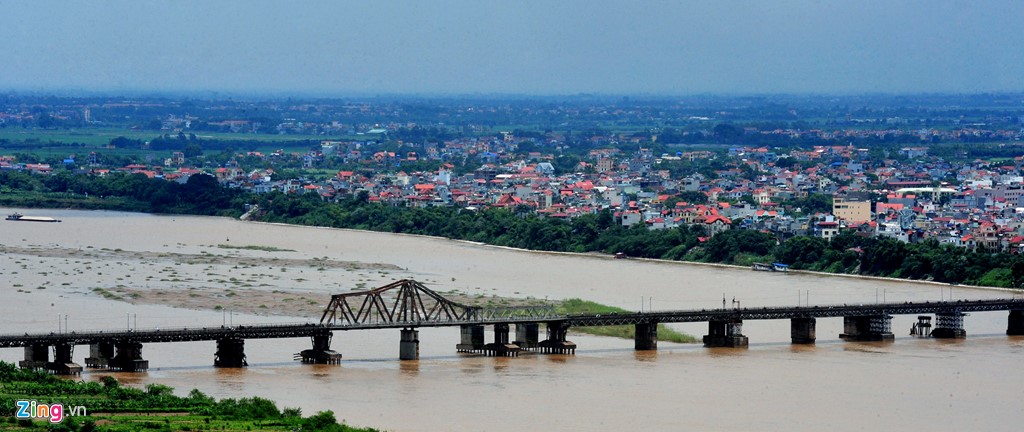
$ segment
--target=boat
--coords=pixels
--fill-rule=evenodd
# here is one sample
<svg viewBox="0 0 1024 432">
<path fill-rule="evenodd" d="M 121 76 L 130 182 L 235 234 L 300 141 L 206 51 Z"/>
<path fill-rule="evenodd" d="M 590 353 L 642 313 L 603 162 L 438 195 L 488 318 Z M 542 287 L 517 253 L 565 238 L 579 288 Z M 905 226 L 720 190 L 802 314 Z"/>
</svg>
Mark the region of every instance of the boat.
<svg viewBox="0 0 1024 432">
<path fill-rule="evenodd" d="M 772 264 L 764 263 L 753 263 L 752 269 L 756 271 L 781 272 L 788 272 L 789 265 L 780 263 L 770 263 Z"/>
<path fill-rule="evenodd" d="M 19 213 L 14 213 L 7 216 L 5 220 L 12 221 L 18 221 L 41 222 L 61 222 L 61 220 L 55 218 L 42 216 L 26 216 Z"/>
</svg>

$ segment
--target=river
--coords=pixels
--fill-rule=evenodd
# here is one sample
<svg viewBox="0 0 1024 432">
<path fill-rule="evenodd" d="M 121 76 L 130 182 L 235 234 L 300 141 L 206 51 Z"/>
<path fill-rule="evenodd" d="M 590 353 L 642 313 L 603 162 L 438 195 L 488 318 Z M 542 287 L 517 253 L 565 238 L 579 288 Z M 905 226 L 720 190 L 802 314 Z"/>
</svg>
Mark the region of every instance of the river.
<svg viewBox="0 0 1024 432">
<path fill-rule="evenodd" d="M 398 361 L 398 330 L 337 332 L 331 347 L 345 355 L 341 365 L 303 365 L 291 360 L 293 354 L 310 346 L 306 339 L 247 340 L 248 369 L 213 369 L 214 342 L 146 345 L 142 353 L 153 369 L 143 374 L 113 373 L 129 385 L 168 384 L 184 395 L 193 387 L 216 397 L 263 396 L 310 414 L 328 408 L 349 424 L 401 431 L 474 430 L 798 430 L 1016 430 L 1022 419 L 1024 337 L 1005 337 L 1007 313 L 974 313 L 966 318 L 967 339 L 954 342 L 907 337 L 915 317 L 898 316 L 892 321 L 896 340 L 890 344 L 841 342 L 842 319 L 818 319 L 816 345 L 791 346 L 788 321 L 747 321 L 743 332 L 751 338 L 749 349 L 714 349 L 661 342 L 657 352 L 634 352 L 633 341 L 571 334 L 579 348 L 574 356 L 527 354 L 513 359 L 456 354 L 457 328 L 421 329 L 419 361 Z M 185 298 L 191 290 L 224 290 L 224 302 L 268 291 L 314 293 L 311 308 L 321 308 L 331 294 L 412 277 L 440 291 L 457 291 L 470 296 L 499 296 L 557 299 L 576 297 L 636 310 L 715 308 L 735 299 L 745 308 L 809 302 L 813 305 L 1011 297 L 1013 293 L 933 284 L 816 275 L 762 273 L 744 269 L 579 255 L 527 252 L 425 237 L 243 222 L 219 218 L 60 210 L 1 209 L 62 219 L 62 223 L 2 222 L 0 272 L 5 283 L 5 301 L 0 303 L 4 333 L 105 328 L 186 326 L 203 324 L 316 321 L 320 315 L 282 316 L 273 303 L 249 313 L 179 308 L 104 298 L 101 291 L 125 287 Z M 319 260 L 373 263 L 369 266 L 328 267 L 297 264 Z M 698 336 L 706 333 L 706 324 L 686 324 L 673 327 Z M 0 360 L 21 360 L 21 349 L 0 349 Z M 239 258 L 261 259 L 266 266 L 238 265 Z M 110 373 L 87 370 L 82 379 L 93 380 Z M 74 358 L 82 364 L 88 348 L 79 346 Z"/>
</svg>

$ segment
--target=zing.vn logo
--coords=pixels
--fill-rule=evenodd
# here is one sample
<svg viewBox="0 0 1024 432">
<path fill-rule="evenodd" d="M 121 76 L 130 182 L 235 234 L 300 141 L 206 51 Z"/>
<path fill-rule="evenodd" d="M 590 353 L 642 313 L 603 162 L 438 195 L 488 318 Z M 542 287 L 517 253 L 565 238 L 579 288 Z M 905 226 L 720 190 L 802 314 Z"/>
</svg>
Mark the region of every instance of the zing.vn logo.
<svg viewBox="0 0 1024 432">
<path fill-rule="evenodd" d="M 17 407 L 16 418 L 21 419 L 47 419 L 51 423 L 60 423 L 65 417 L 82 416 L 87 416 L 86 407 L 82 406 L 69 407 L 66 411 L 63 404 L 41 404 L 34 400 L 20 400 L 15 402 Z"/>
</svg>

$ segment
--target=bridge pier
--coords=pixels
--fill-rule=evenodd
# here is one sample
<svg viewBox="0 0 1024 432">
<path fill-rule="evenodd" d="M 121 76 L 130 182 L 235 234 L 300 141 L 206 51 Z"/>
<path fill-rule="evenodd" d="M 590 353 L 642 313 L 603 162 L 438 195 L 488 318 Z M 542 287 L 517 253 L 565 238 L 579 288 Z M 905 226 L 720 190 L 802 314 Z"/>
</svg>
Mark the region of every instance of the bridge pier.
<svg viewBox="0 0 1024 432">
<path fill-rule="evenodd" d="M 83 371 L 81 366 L 73 362 L 73 356 L 74 344 L 66 342 L 54 344 L 54 361 L 47 363 L 46 369 L 54 373 L 64 375 L 78 375 Z"/>
<path fill-rule="evenodd" d="M 657 350 L 657 333 L 658 323 L 654 322 L 649 323 L 639 323 L 635 324 L 635 350 L 639 351 L 646 350 Z"/>
<path fill-rule="evenodd" d="M 703 342 L 705 347 L 747 347 L 749 342 L 747 337 L 742 334 L 742 320 L 736 319 L 730 320 L 717 320 L 709 321 L 709 334 L 703 337 Z"/>
<path fill-rule="evenodd" d="M 494 336 L 494 343 L 484 345 L 484 351 L 486 355 L 508 357 L 518 356 L 520 349 L 517 345 L 509 343 L 509 324 L 505 323 L 493 324 Z"/>
<path fill-rule="evenodd" d="M 1012 336 L 1019 335 L 1024 335 L 1024 310 L 1011 310 L 1009 312 L 1007 334 Z"/>
<path fill-rule="evenodd" d="M 540 342 L 539 346 L 542 353 L 569 354 L 575 355 L 576 344 L 565 339 L 570 325 L 563 321 L 552 321 L 547 323 L 547 340 Z"/>
<path fill-rule="evenodd" d="M 148 361 L 143 359 L 141 353 L 143 345 L 141 343 L 129 340 L 120 340 L 115 343 L 116 354 L 108 363 L 108 368 L 128 372 L 148 371 Z"/>
<path fill-rule="evenodd" d="M 484 325 L 461 325 L 461 341 L 456 347 L 458 352 L 474 353 L 483 351 L 485 343 L 484 332 Z"/>
<path fill-rule="evenodd" d="M 816 340 L 816 318 L 791 318 L 791 339 L 793 344 L 814 344 Z"/>
<path fill-rule="evenodd" d="M 228 367 L 235 368 L 248 366 L 244 349 L 244 339 L 236 338 L 225 338 L 217 340 L 217 350 L 215 354 L 214 367 Z"/>
<path fill-rule="evenodd" d="M 932 325 L 931 323 L 932 317 L 927 315 L 918 315 L 918 322 L 913 325 L 910 334 L 911 336 L 924 337 L 931 337 Z"/>
<path fill-rule="evenodd" d="M 90 356 L 85 359 L 86 367 L 93 368 L 103 368 L 107 367 L 110 359 L 114 357 L 114 343 L 107 341 L 91 344 L 90 347 Z"/>
<path fill-rule="evenodd" d="M 516 339 L 514 343 L 522 349 L 535 349 L 538 347 L 539 339 L 539 323 L 516 323 Z"/>
<path fill-rule="evenodd" d="M 419 360 L 419 348 L 418 331 L 414 329 L 407 329 L 401 329 L 400 350 L 399 356 L 400 360 Z"/>
<path fill-rule="evenodd" d="M 963 317 L 967 314 L 957 311 L 945 313 L 936 313 L 936 324 L 931 333 L 931 337 L 936 338 L 948 339 L 955 338 L 966 338 L 966 332 L 963 328 Z"/>
<path fill-rule="evenodd" d="M 24 347 L 24 360 L 19 362 L 19 367 L 23 369 L 45 369 L 49 361 L 49 346 L 44 344 L 32 344 Z"/>
<path fill-rule="evenodd" d="M 888 315 L 875 315 L 871 316 L 850 316 L 844 317 L 844 332 L 839 335 L 841 339 L 857 341 L 890 341 L 894 340 L 894 336 L 891 330 L 891 322 L 892 316 Z"/>
<path fill-rule="evenodd" d="M 333 334 L 328 331 L 322 334 L 318 334 L 311 337 L 313 349 L 304 350 L 296 356 L 304 363 L 319 364 L 339 364 L 342 358 L 341 354 L 330 349 L 330 345 Z"/>
</svg>

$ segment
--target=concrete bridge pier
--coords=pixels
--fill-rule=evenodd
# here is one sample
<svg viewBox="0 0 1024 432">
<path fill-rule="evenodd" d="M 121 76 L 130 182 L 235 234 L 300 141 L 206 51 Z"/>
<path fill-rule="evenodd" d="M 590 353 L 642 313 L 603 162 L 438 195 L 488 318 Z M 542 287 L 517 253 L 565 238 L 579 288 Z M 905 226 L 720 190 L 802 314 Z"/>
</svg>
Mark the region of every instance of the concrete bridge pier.
<svg viewBox="0 0 1024 432">
<path fill-rule="evenodd" d="M 110 359 L 114 357 L 115 352 L 113 343 L 108 341 L 109 342 L 101 342 L 90 345 L 90 355 L 85 359 L 86 367 L 93 368 L 103 368 L 107 367 Z"/>
<path fill-rule="evenodd" d="M 148 361 L 143 359 L 141 354 L 143 345 L 141 343 L 129 340 L 122 340 L 115 343 L 116 354 L 108 363 L 108 368 L 128 372 L 136 372 L 148 370 Z"/>
<path fill-rule="evenodd" d="M 44 344 L 32 344 L 24 347 L 24 360 L 19 362 L 19 367 L 25 369 L 45 369 L 49 361 L 49 346 Z"/>
<path fill-rule="evenodd" d="M 1011 310 L 1009 312 L 1007 334 L 1012 336 L 1017 335 L 1024 335 L 1024 310 Z"/>
<path fill-rule="evenodd" d="M 406 328 L 401 330 L 400 351 L 399 356 L 400 360 L 419 360 L 419 349 L 418 330 Z"/>
<path fill-rule="evenodd" d="M 963 327 L 963 318 L 966 314 L 956 311 L 955 312 L 941 313 L 936 313 L 936 324 L 931 332 L 931 336 L 935 338 L 951 339 L 952 338 L 966 338 L 966 332 Z"/>
<path fill-rule="evenodd" d="M 639 323 L 635 324 L 635 350 L 639 351 L 648 350 L 657 350 L 657 333 L 658 323 L 654 322 L 649 323 Z"/>
<path fill-rule="evenodd" d="M 534 349 L 538 347 L 539 339 L 539 323 L 516 323 L 516 339 L 514 343 L 522 349 Z"/>
<path fill-rule="evenodd" d="M 816 340 L 816 318 L 791 318 L 791 339 L 793 344 L 814 344 Z"/>
<path fill-rule="evenodd" d="M 852 316 L 844 317 L 844 332 L 838 336 L 842 339 L 856 341 L 890 341 L 894 340 L 894 336 L 891 330 L 891 322 L 892 316 L 888 315 L 875 315 L 871 316 Z"/>
<path fill-rule="evenodd" d="M 539 346 L 542 353 L 567 354 L 575 354 L 576 344 L 566 340 L 569 325 L 563 321 L 553 321 L 547 323 L 547 340 L 540 342 Z"/>
<path fill-rule="evenodd" d="M 64 375 L 77 375 L 81 374 L 83 368 L 79 365 L 73 362 L 74 343 L 66 342 L 54 344 L 54 361 L 47 363 L 46 369 L 54 373 Z"/>
<path fill-rule="evenodd" d="M 248 366 L 244 349 L 244 339 L 234 338 L 217 339 L 217 350 L 215 354 L 214 367 L 230 367 L 235 368 Z"/>
<path fill-rule="evenodd" d="M 742 334 L 742 320 L 736 319 L 730 320 L 714 320 L 709 322 L 709 334 L 703 337 L 703 342 L 705 347 L 747 347 L 749 342 L 748 337 Z"/>
<path fill-rule="evenodd" d="M 342 356 L 341 354 L 330 349 L 330 345 L 333 334 L 329 331 L 322 334 L 317 334 L 311 337 L 312 343 L 312 349 L 303 350 L 295 357 L 304 363 L 317 364 L 337 364 L 341 362 Z"/>
<path fill-rule="evenodd" d="M 484 332 L 484 325 L 461 325 L 461 338 L 460 343 L 456 345 L 457 352 L 474 353 L 483 351 L 485 343 Z"/>
<path fill-rule="evenodd" d="M 493 325 L 494 333 L 494 343 L 484 345 L 484 351 L 486 355 L 508 357 L 518 356 L 520 349 L 517 345 L 509 343 L 509 324 L 505 323 L 501 323 Z"/>
</svg>

